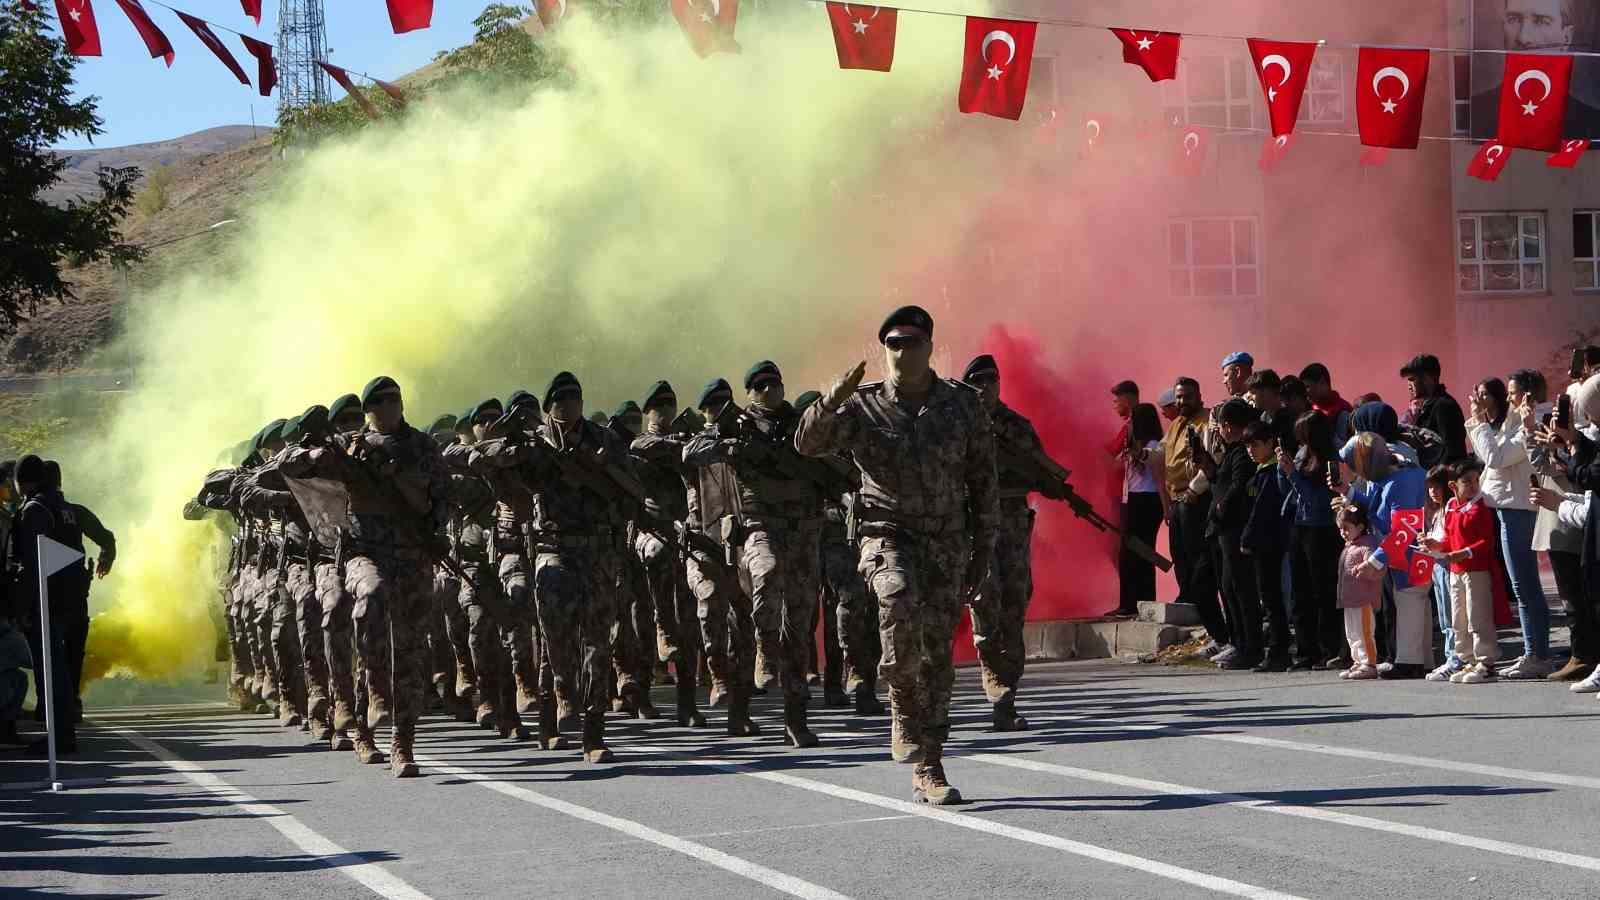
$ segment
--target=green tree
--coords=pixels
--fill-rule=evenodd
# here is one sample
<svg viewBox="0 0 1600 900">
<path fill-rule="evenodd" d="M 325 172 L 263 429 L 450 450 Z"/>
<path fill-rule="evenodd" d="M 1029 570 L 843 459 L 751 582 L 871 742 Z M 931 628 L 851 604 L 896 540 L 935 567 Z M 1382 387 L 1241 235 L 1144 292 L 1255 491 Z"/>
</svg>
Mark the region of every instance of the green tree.
<svg viewBox="0 0 1600 900">
<path fill-rule="evenodd" d="M 565 68 L 557 53 L 539 41 L 523 27 L 524 21 L 533 14 L 533 8 L 519 4 L 491 3 L 474 19 L 475 33 L 473 43 L 439 54 L 436 58 L 449 73 L 443 81 L 447 83 L 466 80 L 495 87 L 538 82 L 563 75 Z"/>
<path fill-rule="evenodd" d="M 166 209 L 170 202 L 170 190 L 173 182 L 172 169 L 167 166 L 158 165 L 150 170 L 136 196 L 135 202 L 139 212 L 147 216 L 153 215 Z"/>
<path fill-rule="evenodd" d="M 68 135 L 81 135 L 91 139 L 103 132 L 93 96 L 75 102 L 70 95 L 76 61 L 61 42 L 43 32 L 44 13 L 10 2 L 0 7 L 0 161 L 0 338 L 6 337 L 35 312 L 40 301 L 72 299 L 74 295 L 62 272 L 63 267 L 105 259 L 121 266 L 143 258 L 143 250 L 122 242 L 118 227 L 129 211 L 139 171 L 136 167 L 98 169 L 99 197 L 92 199 L 79 198 L 56 207 L 38 196 L 57 182 L 68 161 L 48 149 Z"/>
</svg>

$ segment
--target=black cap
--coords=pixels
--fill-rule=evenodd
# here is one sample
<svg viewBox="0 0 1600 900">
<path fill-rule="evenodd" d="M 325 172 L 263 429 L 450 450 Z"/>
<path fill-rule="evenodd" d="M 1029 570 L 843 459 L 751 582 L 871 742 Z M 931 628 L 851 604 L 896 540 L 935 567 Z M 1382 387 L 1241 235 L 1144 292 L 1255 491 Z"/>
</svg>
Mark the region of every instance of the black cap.
<svg viewBox="0 0 1600 900">
<path fill-rule="evenodd" d="M 563 371 L 558 373 L 551 379 L 544 393 L 542 409 L 547 411 L 562 394 L 576 392 L 580 394 L 582 390 L 580 382 L 574 374 L 568 371 Z"/>
<path fill-rule="evenodd" d="M 705 409 L 715 406 L 720 406 L 732 399 L 731 385 L 724 379 L 718 378 L 708 382 L 699 396 L 696 406 L 697 409 Z"/>
<path fill-rule="evenodd" d="M 653 384 L 647 393 L 642 404 L 642 409 L 648 410 L 655 405 L 669 401 L 676 405 L 676 396 L 670 383 L 664 379 Z"/>
<path fill-rule="evenodd" d="M 881 324 L 878 333 L 878 339 L 882 344 L 890 331 L 897 327 L 908 327 L 918 329 L 930 340 L 933 336 L 933 320 L 930 314 L 920 306 L 910 305 L 895 309 Z"/>
<path fill-rule="evenodd" d="M 1431 377 L 1437 380 L 1441 374 L 1441 366 L 1437 357 L 1430 354 L 1423 354 L 1414 357 L 1400 369 L 1400 376 L 1405 377 L 1416 375 L 1423 375 Z"/>
<path fill-rule="evenodd" d="M 771 380 L 782 381 L 782 375 L 777 365 L 771 360 L 761 360 L 753 365 L 747 372 L 744 379 L 744 386 L 747 391 L 752 389 L 759 383 Z"/>
<path fill-rule="evenodd" d="M 999 377 L 998 365 L 991 354 L 981 354 L 973 359 L 968 365 L 963 373 L 962 380 L 971 384 L 975 379 Z"/>
<path fill-rule="evenodd" d="M 327 416 L 330 422 L 336 420 L 346 411 L 352 408 L 361 409 L 361 399 L 354 394 L 345 394 L 335 400 L 327 409 Z"/>
<path fill-rule="evenodd" d="M 18 484 L 27 483 L 41 484 L 46 481 L 45 467 L 43 459 L 34 454 L 28 454 L 19 459 L 16 464 L 15 479 Z"/>
<path fill-rule="evenodd" d="M 363 409 L 367 408 L 379 394 L 393 392 L 397 394 L 400 390 L 398 383 L 392 378 L 388 376 L 378 376 L 370 381 L 361 392 L 360 401 Z"/>
<path fill-rule="evenodd" d="M 797 411 L 803 411 L 812 404 L 819 400 L 821 396 L 819 392 L 812 390 L 808 390 L 797 397 L 793 404 Z"/>
<path fill-rule="evenodd" d="M 428 434 L 433 434 L 441 432 L 449 432 L 453 433 L 457 419 L 455 415 L 446 413 L 435 419 L 428 429 Z"/>
</svg>

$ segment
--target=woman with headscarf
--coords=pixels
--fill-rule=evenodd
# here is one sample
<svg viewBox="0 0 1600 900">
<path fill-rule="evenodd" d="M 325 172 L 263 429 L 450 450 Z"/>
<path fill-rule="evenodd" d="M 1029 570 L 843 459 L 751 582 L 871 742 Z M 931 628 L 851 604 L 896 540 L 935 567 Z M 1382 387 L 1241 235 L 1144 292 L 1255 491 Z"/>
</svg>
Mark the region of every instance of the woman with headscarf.
<svg viewBox="0 0 1600 900">
<path fill-rule="evenodd" d="M 1397 457 L 1387 441 L 1376 432 L 1361 432 L 1347 443 L 1341 456 L 1344 462 L 1360 480 L 1345 479 L 1344 499 L 1365 509 L 1373 533 L 1381 539 L 1388 537 L 1396 511 L 1422 511 L 1426 499 L 1425 474 L 1422 469 Z M 1412 553 L 1408 548 L 1404 558 L 1392 562 L 1401 568 L 1388 568 L 1388 576 L 1395 597 L 1396 620 L 1395 660 L 1392 667 L 1379 673 L 1382 679 L 1421 679 L 1432 666 L 1433 653 L 1429 604 L 1429 581 L 1411 578 L 1409 569 Z M 1391 561 L 1384 548 L 1373 553 L 1370 565 L 1388 567 Z"/>
<path fill-rule="evenodd" d="M 1420 465 L 1417 449 L 1409 444 L 1400 428 L 1398 415 L 1392 407 L 1381 401 L 1363 403 L 1351 415 L 1352 434 L 1363 432 L 1373 432 L 1384 438 L 1392 452 L 1412 465 Z"/>
</svg>

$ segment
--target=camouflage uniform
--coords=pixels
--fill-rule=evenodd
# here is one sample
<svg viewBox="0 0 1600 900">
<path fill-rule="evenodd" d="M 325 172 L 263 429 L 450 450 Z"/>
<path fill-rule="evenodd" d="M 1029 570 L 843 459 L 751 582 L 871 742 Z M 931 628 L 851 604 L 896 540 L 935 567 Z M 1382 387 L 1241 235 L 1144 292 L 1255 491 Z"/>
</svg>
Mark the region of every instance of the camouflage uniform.
<svg viewBox="0 0 1600 900">
<path fill-rule="evenodd" d="M 704 724 L 704 719 L 695 708 L 695 690 L 700 657 L 700 634 L 694 594 L 689 589 L 684 564 L 687 548 L 675 550 L 654 530 L 675 531 L 688 517 L 685 471 L 682 461 L 682 438 L 661 432 L 646 432 L 634 440 L 629 448 L 647 495 L 646 512 L 652 519 L 635 532 L 634 547 L 643 572 L 643 583 L 656 614 L 656 656 L 660 661 L 672 663 L 675 673 L 679 725 Z"/>
<path fill-rule="evenodd" d="M 725 462 L 702 467 L 694 477 L 686 479 L 686 501 L 685 536 L 688 551 L 685 563 L 685 583 L 692 595 L 700 625 L 702 650 L 711 681 L 709 703 L 715 708 L 726 696 L 729 710 L 727 727 L 730 734 L 747 735 L 760 733 L 749 716 L 756 650 L 755 628 L 750 597 L 740 586 L 735 564 L 727 558 L 738 550 L 724 546 L 714 535 L 719 529 L 717 521 L 706 522 L 700 499 L 708 483 L 721 482 L 731 490 L 732 477 Z"/>
<path fill-rule="evenodd" d="M 997 713 L 1015 721 L 1013 705 L 1025 662 L 1023 625 L 1032 590 L 1031 545 L 1034 512 L 1026 502 L 1030 487 L 1009 474 L 1000 475 L 998 524 L 990 573 L 972 601 L 973 642 L 980 659 L 983 684 L 988 699 L 997 706 Z M 990 413 L 996 445 L 1023 456 L 1041 451 L 1039 437 L 1029 421 L 1001 402 Z"/>
<path fill-rule="evenodd" d="M 476 720 L 482 726 L 502 728 L 502 736 L 511 736 L 521 724 L 506 644 L 513 621 L 503 599 L 493 548 L 497 519 L 497 505 L 489 484 L 469 471 L 473 446 L 460 444 L 445 448 L 442 455 L 451 472 L 451 518 L 447 526 L 453 550 L 466 578 L 458 581 L 458 593 L 452 602 L 460 613 L 476 691 Z M 531 632 L 533 617 L 525 614 L 516 627 Z M 522 601 L 530 606 L 523 584 Z"/>
<path fill-rule="evenodd" d="M 995 458 L 992 432 L 978 394 L 960 383 L 934 378 L 922 408 L 913 414 L 903 408 L 893 383 L 865 383 L 834 412 L 817 402 L 804 412 L 795 435 L 795 446 L 806 455 L 849 454 L 861 471 L 859 570 L 878 601 L 883 657 L 878 670 L 888 683 L 893 713 L 893 754 L 898 761 L 938 765 L 949 729 L 949 706 L 954 674 L 950 649 L 963 598 L 963 578 L 973 543 L 992 546 L 997 518 Z"/>
<path fill-rule="evenodd" d="M 856 697 L 857 712 L 882 713 L 876 698 L 877 670 L 881 652 L 878 630 L 878 611 L 870 596 L 859 568 L 859 549 L 848 533 L 846 507 L 854 500 L 852 495 L 842 502 L 828 501 L 824 509 L 825 517 L 821 553 L 825 652 L 824 683 L 828 690 L 842 689 Z"/>
</svg>

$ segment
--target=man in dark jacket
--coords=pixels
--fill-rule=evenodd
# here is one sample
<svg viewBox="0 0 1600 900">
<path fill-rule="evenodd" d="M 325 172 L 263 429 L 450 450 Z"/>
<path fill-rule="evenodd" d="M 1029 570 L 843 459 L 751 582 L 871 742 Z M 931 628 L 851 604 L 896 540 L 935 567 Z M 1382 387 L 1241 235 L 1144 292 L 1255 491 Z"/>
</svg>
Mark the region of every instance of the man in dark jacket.
<svg viewBox="0 0 1600 900">
<path fill-rule="evenodd" d="M 24 502 L 12 517 L 10 550 L 18 610 L 24 621 L 28 623 L 36 667 L 43 664 L 42 641 L 51 641 L 50 676 L 56 722 L 57 750 L 62 754 L 76 753 L 76 733 L 71 714 L 72 691 L 67 669 L 67 656 L 64 638 L 66 615 L 72 599 L 72 567 L 49 578 L 50 620 L 48 633 L 43 632 L 40 616 L 38 538 L 43 536 L 68 546 L 81 546 L 81 535 L 73 511 L 59 492 L 52 489 L 43 459 L 31 454 L 19 460 L 15 472 L 15 485 Z M 31 746 L 32 753 L 43 754 L 47 745 L 43 741 Z"/>
<path fill-rule="evenodd" d="M 1440 463 L 1449 464 L 1465 459 L 1468 454 L 1464 415 L 1459 405 L 1441 382 L 1441 367 L 1437 356 L 1423 354 L 1415 357 L 1401 368 L 1400 374 L 1407 380 L 1411 398 L 1423 403 L 1413 422 L 1413 427 L 1430 431 L 1439 436 L 1444 447 Z"/>
<path fill-rule="evenodd" d="M 100 554 L 92 573 L 81 562 L 66 574 L 74 575 L 69 616 L 63 624 L 67 656 L 67 670 L 74 704 L 70 714 L 74 722 L 81 722 L 82 706 L 81 698 L 83 669 L 90 623 L 88 600 L 92 578 L 105 578 L 117 558 L 115 536 L 90 509 L 80 504 L 68 501 L 83 537 L 89 538 L 99 548 Z M 52 489 L 59 493 L 62 488 L 62 476 L 59 462 L 48 459 L 45 463 L 47 479 Z M 81 541 L 73 549 L 86 553 Z"/>
<path fill-rule="evenodd" d="M 1252 422 L 1259 422 L 1258 414 L 1243 400 L 1234 398 L 1222 404 L 1215 413 L 1225 451 L 1213 474 L 1208 473 L 1214 495 L 1205 537 L 1216 544 L 1224 599 L 1234 653 L 1218 656 L 1217 666 L 1231 670 L 1255 668 L 1262 660 L 1260 608 L 1253 569 L 1241 546 L 1242 535 L 1253 508 L 1249 488 L 1257 468 L 1243 439 L 1245 430 Z"/>
<path fill-rule="evenodd" d="M 1240 546 L 1253 575 L 1259 602 L 1268 624 L 1268 639 L 1263 660 L 1256 667 L 1256 672 L 1287 672 L 1290 662 L 1288 616 L 1282 584 L 1283 564 L 1287 534 L 1284 524 L 1283 507 L 1286 499 L 1279 483 L 1275 454 L 1279 438 L 1271 424 L 1262 421 L 1252 423 L 1244 430 L 1243 441 L 1256 468 L 1246 492 L 1251 507 L 1240 541 Z"/>
</svg>

